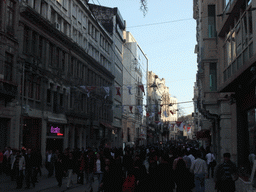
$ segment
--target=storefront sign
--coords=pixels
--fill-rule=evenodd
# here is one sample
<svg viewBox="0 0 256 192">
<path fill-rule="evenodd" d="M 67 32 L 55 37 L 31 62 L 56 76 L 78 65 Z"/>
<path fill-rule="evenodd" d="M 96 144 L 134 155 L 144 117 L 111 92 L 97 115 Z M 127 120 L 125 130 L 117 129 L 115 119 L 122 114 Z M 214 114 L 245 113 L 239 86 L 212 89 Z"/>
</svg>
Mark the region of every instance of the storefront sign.
<svg viewBox="0 0 256 192">
<path fill-rule="evenodd" d="M 56 134 L 60 133 L 60 128 L 51 126 L 51 133 L 58 133 Z"/>
</svg>

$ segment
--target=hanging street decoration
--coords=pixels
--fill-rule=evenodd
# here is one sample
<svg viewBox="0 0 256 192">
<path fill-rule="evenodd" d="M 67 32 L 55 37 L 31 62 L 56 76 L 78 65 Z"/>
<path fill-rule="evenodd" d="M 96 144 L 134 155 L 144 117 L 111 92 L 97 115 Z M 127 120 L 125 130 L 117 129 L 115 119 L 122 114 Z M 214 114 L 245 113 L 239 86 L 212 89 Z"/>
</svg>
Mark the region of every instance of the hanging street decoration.
<svg viewBox="0 0 256 192">
<path fill-rule="evenodd" d="M 133 86 L 127 86 L 129 95 L 132 95 L 131 91 L 132 87 Z"/>
<path fill-rule="evenodd" d="M 120 87 L 116 87 L 117 92 L 116 95 L 119 95 L 121 98 Z"/>
<path fill-rule="evenodd" d="M 133 107 L 134 106 L 129 106 L 130 112 L 133 113 L 132 111 Z"/>
<path fill-rule="evenodd" d="M 142 85 L 138 85 L 140 89 L 141 89 L 145 96 L 145 93 L 143 83 Z"/>
<path fill-rule="evenodd" d="M 104 96 L 105 100 L 109 95 L 110 89 L 109 87 L 103 87 L 106 93 L 105 98 Z"/>
</svg>

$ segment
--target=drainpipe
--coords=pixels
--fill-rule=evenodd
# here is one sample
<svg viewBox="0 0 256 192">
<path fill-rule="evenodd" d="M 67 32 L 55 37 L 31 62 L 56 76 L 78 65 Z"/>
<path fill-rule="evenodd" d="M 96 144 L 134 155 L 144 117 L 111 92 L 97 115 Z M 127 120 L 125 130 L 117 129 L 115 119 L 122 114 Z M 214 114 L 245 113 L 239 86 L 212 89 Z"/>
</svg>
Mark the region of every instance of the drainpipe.
<svg viewBox="0 0 256 192">
<path fill-rule="evenodd" d="M 216 114 L 211 113 L 207 110 L 204 107 L 203 109 L 199 103 L 198 108 L 199 112 L 207 119 L 211 121 L 213 125 L 214 125 L 212 129 L 213 137 L 213 150 L 217 158 L 216 158 L 219 163 L 221 159 L 220 150 L 220 116 Z M 198 102 L 200 101 L 199 99 Z"/>
</svg>

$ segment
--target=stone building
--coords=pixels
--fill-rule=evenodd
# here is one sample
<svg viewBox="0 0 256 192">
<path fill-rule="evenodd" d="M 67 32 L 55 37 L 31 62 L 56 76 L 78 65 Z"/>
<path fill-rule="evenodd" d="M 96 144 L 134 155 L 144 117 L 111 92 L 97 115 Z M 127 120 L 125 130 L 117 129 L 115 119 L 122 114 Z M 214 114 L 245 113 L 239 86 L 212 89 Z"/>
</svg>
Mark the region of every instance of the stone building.
<svg viewBox="0 0 256 192">
<path fill-rule="evenodd" d="M 175 125 L 178 117 L 177 114 L 177 98 L 171 97 L 169 93 L 169 88 L 165 84 L 165 78 L 160 79 L 156 74 L 149 70 L 148 75 L 148 110 L 147 108 L 148 116 L 147 122 L 148 126 L 148 138 L 149 142 L 165 142 L 172 139 L 176 139 L 177 130 L 175 129 Z"/>
<path fill-rule="evenodd" d="M 148 67 L 148 59 L 136 40 L 129 31 L 123 31 L 125 41 L 124 46 L 123 63 L 124 67 L 123 76 L 123 107 L 124 111 L 123 116 L 123 143 L 126 145 L 142 144 L 146 144 L 145 139 L 145 127 L 143 124 L 143 116 L 147 115 L 145 114 L 146 98 L 146 91 L 147 79 L 146 79 Z"/>
<path fill-rule="evenodd" d="M 113 75 L 115 76 L 114 83 L 111 89 L 113 94 L 112 95 L 113 106 L 122 106 L 123 101 L 122 94 L 121 96 L 117 94 L 117 88 L 122 88 L 123 84 L 123 70 L 124 72 L 123 65 L 123 45 L 125 41 L 123 36 L 123 32 L 125 29 L 125 22 L 122 17 L 120 12 L 119 12 L 118 8 L 112 8 L 90 4 L 89 5 L 90 9 L 95 17 L 108 33 L 111 37 L 113 41 L 111 46 L 112 56 L 112 64 L 110 69 Z M 112 136 L 111 140 L 113 145 L 118 147 L 122 146 L 122 114 L 121 107 L 115 107 L 113 111 L 113 120 L 112 125 L 114 129 L 112 132 Z M 103 57 L 102 60 L 105 60 L 105 57 Z"/>
<path fill-rule="evenodd" d="M 20 1 L 12 0 L 0 1 L 1 18 L 0 27 L 0 80 L 1 84 L 0 93 L 1 129 L 0 140 L 0 147 L 10 146 L 14 148 L 26 147 L 41 150 L 43 158 L 46 150 L 53 149 L 62 150 L 67 147 L 74 148 L 79 148 L 88 146 L 95 147 L 106 144 L 114 145 L 113 136 L 117 126 L 113 122 L 113 113 L 112 108 L 114 79 L 113 66 L 115 62 L 114 40 L 110 33 L 95 19 L 86 0 L 61 1 L 39 0 L 32 1 L 24 0 Z M 108 93 L 104 87 L 111 89 Z"/>
<path fill-rule="evenodd" d="M 218 156 L 218 161 L 220 161 L 223 153 L 228 152 L 232 154 L 232 160 L 236 162 L 240 166 L 246 166 L 248 163 L 248 158 L 249 152 L 255 150 L 254 138 L 255 110 L 255 80 L 254 76 L 255 54 L 255 35 L 254 31 L 255 25 L 254 21 L 256 16 L 253 8 L 255 7 L 256 1 L 252 0 L 226 0 L 216 1 L 212 0 L 200 1 L 194 0 L 194 17 L 197 22 L 197 44 L 195 50 L 198 56 L 198 69 L 196 86 L 198 90 L 198 94 L 194 98 L 198 111 L 201 115 L 200 120 L 200 125 L 202 129 L 198 134 L 199 138 L 208 138 L 208 143 Z"/>
</svg>

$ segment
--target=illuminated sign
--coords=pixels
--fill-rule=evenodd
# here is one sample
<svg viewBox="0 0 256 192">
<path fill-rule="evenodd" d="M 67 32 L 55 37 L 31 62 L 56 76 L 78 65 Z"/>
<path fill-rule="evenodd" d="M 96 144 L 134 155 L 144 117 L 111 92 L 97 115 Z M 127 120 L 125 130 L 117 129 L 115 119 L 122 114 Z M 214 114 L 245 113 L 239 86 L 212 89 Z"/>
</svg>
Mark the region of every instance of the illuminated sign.
<svg viewBox="0 0 256 192">
<path fill-rule="evenodd" d="M 57 133 L 57 136 L 63 136 L 63 133 Z"/>
<path fill-rule="evenodd" d="M 59 132 L 60 134 L 60 128 L 56 127 L 55 129 L 52 125 L 51 128 L 51 133 L 57 133 L 57 136 Z"/>
</svg>

